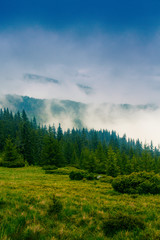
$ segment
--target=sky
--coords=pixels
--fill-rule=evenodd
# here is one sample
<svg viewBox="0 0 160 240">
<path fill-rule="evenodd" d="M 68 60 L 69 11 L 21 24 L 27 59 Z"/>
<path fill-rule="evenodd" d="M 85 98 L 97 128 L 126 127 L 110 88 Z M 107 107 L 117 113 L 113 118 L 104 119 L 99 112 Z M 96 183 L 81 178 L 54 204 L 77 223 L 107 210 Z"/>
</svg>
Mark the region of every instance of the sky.
<svg viewBox="0 0 160 240">
<path fill-rule="evenodd" d="M 136 104 L 155 104 L 159 106 L 160 90 L 160 0 L 136 0 L 132 1 L 122 0 L 102 0 L 96 1 L 92 0 L 59 0 L 45 1 L 39 0 L 25 1 L 15 0 L 11 1 L 7 0 L 2 0 L 0 6 L 0 94 L 16 94 L 39 98 L 49 98 L 68 99 L 88 103 L 102 103 L 107 102 L 117 104 L 121 103 Z M 52 79 L 57 81 L 47 80 Z"/>
</svg>

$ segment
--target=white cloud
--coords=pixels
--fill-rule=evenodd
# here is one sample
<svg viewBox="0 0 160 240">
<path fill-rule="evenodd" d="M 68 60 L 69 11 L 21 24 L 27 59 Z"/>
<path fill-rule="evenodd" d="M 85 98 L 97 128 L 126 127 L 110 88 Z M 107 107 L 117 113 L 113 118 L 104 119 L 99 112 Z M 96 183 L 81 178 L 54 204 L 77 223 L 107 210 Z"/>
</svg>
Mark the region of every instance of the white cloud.
<svg viewBox="0 0 160 240">
<path fill-rule="evenodd" d="M 90 36 L 84 37 L 77 36 L 72 32 L 56 33 L 43 30 L 38 29 L 28 29 L 18 32 L 0 32 L 0 73 L 1 93 L 16 93 L 35 97 L 50 98 L 54 95 L 57 98 L 65 98 L 79 101 L 100 102 L 143 103 L 154 102 L 158 103 L 159 99 L 159 93 L 157 90 L 159 86 L 159 61 L 160 52 L 159 43 L 159 36 L 158 32 L 152 39 L 145 41 L 134 34 L 124 34 L 113 36 L 102 33 L 93 32 Z M 41 84 L 25 84 L 22 77 L 26 73 L 31 73 L 53 78 L 61 81 L 61 89 L 57 86 L 46 84 L 45 86 Z M 77 83 L 90 86 L 95 89 L 94 94 L 86 97 L 79 88 L 74 87 Z"/>
<path fill-rule="evenodd" d="M 128 108 L 123 107 L 119 105 L 107 104 L 96 104 L 98 105 L 93 104 L 88 107 L 87 113 L 84 120 L 85 123 L 88 128 L 93 128 L 98 130 L 101 129 L 107 129 L 111 131 L 113 130 L 117 132 L 122 137 L 126 133 L 128 138 L 139 139 L 144 143 L 150 144 L 151 140 L 153 140 L 153 142 L 157 147 L 160 143 L 160 130 L 159 126 L 160 118 L 160 108 L 153 105 L 149 106 L 149 105 L 144 108 L 139 106 L 133 106 Z"/>
<path fill-rule="evenodd" d="M 52 32 L 37 28 L 38 29 L 24 29 L 23 31 L 5 32 L 0 32 L 0 94 L 7 94 L 7 93 L 23 95 L 27 95 L 31 97 L 44 98 L 70 99 L 75 101 L 100 103 L 104 102 L 117 103 L 125 103 L 138 104 L 155 103 L 159 105 L 160 99 L 160 40 L 160 35 L 158 31 L 152 38 L 146 39 L 132 33 L 125 33 L 117 35 L 111 35 L 101 32 L 96 31 L 86 37 L 75 34 L 72 30 L 64 32 Z M 86 123 L 91 126 L 98 128 L 112 128 L 122 133 L 127 132 L 128 136 L 139 137 L 142 139 L 154 139 L 157 143 L 159 138 L 155 136 L 159 127 L 160 117 L 159 111 L 154 114 L 143 111 L 130 116 L 123 116 L 122 121 L 119 117 L 109 114 L 110 121 L 109 125 L 104 124 L 108 117 L 108 111 L 104 112 L 97 116 L 97 121 L 92 121 L 91 116 L 95 119 L 93 115 L 96 111 L 92 111 L 90 115 L 87 115 Z M 62 84 L 58 85 L 48 83 L 42 83 L 28 82 L 24 81 L 23 76 L 27 73 L 41 75 L 59 80 Z M 77 85 L 76 83 L 89 86 L 94 90 L 92 94 L 86 95 Z M 116 114 L 120 115 L 118 109 Z"/>
</svg>

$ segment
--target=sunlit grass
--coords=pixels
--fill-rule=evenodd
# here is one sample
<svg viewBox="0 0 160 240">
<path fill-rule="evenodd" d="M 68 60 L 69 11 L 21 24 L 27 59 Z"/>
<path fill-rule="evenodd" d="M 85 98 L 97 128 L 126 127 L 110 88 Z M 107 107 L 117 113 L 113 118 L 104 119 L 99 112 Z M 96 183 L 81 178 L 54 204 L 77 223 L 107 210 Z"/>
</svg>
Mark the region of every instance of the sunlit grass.
<svg viewBox="0 0 160 240">
<path fill-rule="evenodd" d="M 114 191 L 110 183 L 83 180 L 81 181 L 73 181 L 69 179 L 68 175 L 45 174 L 45 171 L 38 167 L 25 167 L 27 168 L 15 169 L 0 168 L 0 240 L 19 239 L 19 240 L 28 239 L 54 239 L 85 240 L 124 239 L 160 239 L 160 195 L 141 195 L 135 194 L 131 195 L 125 194 L 120 194 Z M 116 215 L 117 213 L 122 215 L 139 216 L 147 227 L 143 230 L 139 229 L 116 231 L 112 239 L 103 232 L 103 224 L 108 217 Z M 63 208 L 58 211 L 49 211 L 50 207 L 53 203 L 53 195 L 62 204 Z"/>
</svg>

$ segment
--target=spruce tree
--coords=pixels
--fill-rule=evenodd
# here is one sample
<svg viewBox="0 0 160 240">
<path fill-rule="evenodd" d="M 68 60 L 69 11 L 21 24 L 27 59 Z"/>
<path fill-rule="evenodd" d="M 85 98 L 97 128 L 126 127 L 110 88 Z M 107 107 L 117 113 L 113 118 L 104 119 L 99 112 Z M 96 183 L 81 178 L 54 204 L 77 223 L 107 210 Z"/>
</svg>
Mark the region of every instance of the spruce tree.
<svg viewBox="0 0 160 240">
<path fill-rule="evenodd" d="M 110 176 L 115 177 L 119 175 L 119 168 L 117 164 L 117 160 L 116 155 L 113 150 L 112 147 L 109 147 L 108 151 L 107 166 L 107 175 Z"/>
<path fill-rule="evenodd" d="M 102 143 L 101 145 L 100 141 L 95 152 L 96 162 L 96 172 L 101 173 L 106 173 L 106 157 L 104 153 Z"/>
<path fill-rule="evenodd" d="M 42 165 L 54 165 L 58 167 L 63 166 L 64 164 L 64 160 L 61 148 L 60 147 L 59 142 L 51 136 L 47 135 L 44 137 L 44 141 L 43 143 L 41 159 L 42 159 L 41 164 Z"/>
<path fill-rule="evenodd" d="M 4 148 L 4 152 L 2 165 L 6 167 L 21 167 L 25 166 L 25 165 L 24 161 L 22 157 L 18 152 L 15 146 L 12 142 L 10 138 L 9 137 L 6 141 L 5 147 Z"/>
<path fill-rule="evenodd" d="M 59 126 L 57 130 L 57 140 L 60 141 L 62 140 L 63 136 L 63 134 L 62 129 L 60 124 L 59 122 Z"/>
</svg>

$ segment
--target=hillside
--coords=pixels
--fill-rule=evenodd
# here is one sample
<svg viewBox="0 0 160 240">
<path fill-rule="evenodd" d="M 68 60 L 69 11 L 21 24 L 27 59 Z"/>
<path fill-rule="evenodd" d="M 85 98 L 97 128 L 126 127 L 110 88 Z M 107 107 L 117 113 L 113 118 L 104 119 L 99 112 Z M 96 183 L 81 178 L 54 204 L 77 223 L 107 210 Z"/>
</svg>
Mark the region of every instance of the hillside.
<svg viewBox="0 0 160 240">
<path fill-rule="evenodd" d="M 64 121 L 63 119 L 67 120 L 70 122 L 69 124 L 75 127 L 80 128 L 83 126 L 83 114 L 85 113 L 86 105 L 81 103 L 68 100 L 60 100 L 54 99 L 50 100 L 44 99 L 38 99 L 32 98 L 25 96 L 9 95 L 4 96 L 6 97 L 0 98 L 0 107 L 3 108 L 8 108 L 15 113 L 15 112 L 25 110 L 29 118 L 33 118 L 35 116 L 38 122 L 45 124 L 51 123 L 51 124 Z"/>
<path fill-rule="evenodd" d="M 68 175 L 51 174 L 47 175 L 40 167 L 28 167 L 20 169 L 8 169 L 0 167 L 1 188 L 0 191 L 1 196 L 0 203 L 0 217 L 1 221 L 0 228 L 0 240 L 8 239 L 15 240 L 49 240 L 53 239 L 70 240 L 104 240 L 111 239 L 122 240 L 135 239 L 139 240 L 146 239 L 159 239 L 159 229 L 160 199 L 159 195 L 155 195 L 121 194 L 113 190 L 108 178 L 105 182 L 98 180 L 91 181 L 87 180 L 77 181 L 71 181 Z M 121 221 L 127 221 L 120 227 Z M 109 230 L 107 233 L 107 221 Z M 122 216 L 116 219 L 115 216 Z M 128 225 L 130 225 L 130 229 L 128 231 Z"/>
<path fill-rule="evenodd" d="M 80 128 L 84 127 L 100 129 L 101 128 L 110 128 L 110 130 L 114 129 L 118 121 L 122 119 L 125 121 L 131 116 L 133 120 L 136 114 L 137 118 L 141 113 L 153 113 L 158 110 L 159 110 L 158 106 L 151 104 L 142 105 L 120 104 L 102 103 L 104 104 L 87 104 L 69 100 L 47 99 L 40 99 L 32 98 L 25 96 L 11 95 L 7 95 L 0 98 L 0 108 L 8 108 L 14 112 L 25 110 L 30 119 L 35 116 L 38 122 L 45 124 L 56 124 L 61 123 L 65 129 L 74 127 L 76 128 Z M 123 132 L 126 132 L 125 128 Z"/>
</svg>

